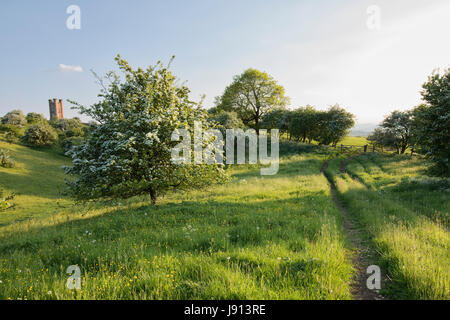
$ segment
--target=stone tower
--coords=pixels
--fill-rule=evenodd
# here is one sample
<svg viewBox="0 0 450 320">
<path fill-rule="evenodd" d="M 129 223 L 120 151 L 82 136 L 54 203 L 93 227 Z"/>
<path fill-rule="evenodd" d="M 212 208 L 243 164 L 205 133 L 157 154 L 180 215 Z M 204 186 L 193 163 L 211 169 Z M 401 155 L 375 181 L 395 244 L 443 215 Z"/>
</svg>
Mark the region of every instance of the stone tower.
<svg viewBox="0 0 450 320">
<path fill-rule="evenodd" d="M 50 120 L 58 119 L 62 119 L 64 118 L 63 109 L 63 103 L 62 99 L 59 99 L 59 100 L 55 98 L 56 99 L 49 99 L 49 106 L 50 116 Z"/>
</svg>

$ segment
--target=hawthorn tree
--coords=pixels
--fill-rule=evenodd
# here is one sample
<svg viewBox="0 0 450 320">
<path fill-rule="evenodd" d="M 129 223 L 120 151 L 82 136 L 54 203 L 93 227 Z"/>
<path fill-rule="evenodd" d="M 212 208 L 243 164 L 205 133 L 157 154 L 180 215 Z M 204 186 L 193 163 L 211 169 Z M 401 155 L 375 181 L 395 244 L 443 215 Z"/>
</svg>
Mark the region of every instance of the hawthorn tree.
<svg viewBox="0 0 450 320">
<path fill-rule="evenodd" d="M 292 112 L 289 130 L 290 130 L 291 136 L 303 142 L 309 141 L 309 144 L 316 137 L 318 128 L 319 120 L 318 111 L 314 109 L 314 107 L 308 105 L 308 106 L 297 109 Z"/>
<path fill-rule="evenodd" d="M 9 112 L 2 117 L 1 122 L 4 125 L 11 125 L 22 126 L 26 125 L 27 121 L 25 116 L 21 110 L 14 110 Z"/>
<path fill-rule="evenodd" d="M 391 141 L 391 145 L 395 148 L 398 154 L 404 154 L 407 148 L 411 146 L 412 140 L 411 130 L 412 126 L 412 111 L 406 111 L 402 112 L 400 111 L 394 111 L 385 118 L 381 125 L 383 130 L 387 131 L 387 136 L 391 136 L 394 138 L 388 140 Z"/>
<path fill-rule="evenodd" d="M 414 117 L 414 137 L 416 142 L 433 163 L 433 170 L 436 174 L 450 176 L 450 129 L 450 68 L 447 68 L 444 73 L 434 72 L 429 78 L 427 82 L 423 84 L 423 91 L 421 92 L 423 100 L 427 103 L 418 107 L 413 111 Z"/>
<path fill-rule="evenodd" d="M 115 59 L 123 75 L 123 80 L 114 72 L 108 73 L 104 79 L 98 78 L 102 88 L 99 95 L 101 101 L 87 107 L 71 101 L 79 111 L 95 120 L 98 124 L 91 129 L 91 133 L 81 145 L 72 147 L 68 153 L 72 158 L 73 165 L 66 168 L 66 173 L 73 175 L 76 179 L 68 183 L 69 193 L 79 200 L 86 200 L 104 198 L 126 198 L 143 194 L 150 195 L 152 203 L 156 203 L 157 198 L 169 189 L 197 188 L 217 182 L 223 182 L 229 180 L 222 164 L 175 164 L 171 158 L 171 151 L 179 142 L 171 140 L 173 132 L 178 129 L 192 129 L 195 121 L 200 121 L 205 131 L 212 126 L 207 120 L 207 112 L 201 108 L 200 104 L 190 101 L 188 88 L 182 85 L 177 85 L 177 78 L 169 71 L 169 67 L 158 63 L 145 69 L 139 68 L 135 71 L 119 54 Z"/>
<path fill-rule="evenodd" d="M 43 115 L 38 113 L 33 112 L 26 114 L 26 120 L 28 124 L 32 124 L 47 123 L 47 121 Z"/>
<path fill-rule="evenodd" d="M 255 69 L 247 69 L 240 75 L 234 77 L 233 81 L 225 90 L 222 96 L 216 99 L 217 109 L 225 111 L 235 111 L 246 125 L 254 128 L 259 135 L 262 120 L 265 114 L 274 109 L 279 108 L 285 108 L 289 101 L 285 95 L 284 88 L 280 85 L 268 74 Z"/>
<path fill-rule="evenodd" d="M 348 134 L 349 130 L 354 126 L 355 122 L 355 116 L 347 111 L 336 104 L 337 105 L 332 106 L 326 111 L 319 111 L 317 115 L 318 126 L 317 126 L 315 139 L 317 139 L 320 144 L 326 145 L 331 144 L 335 145 Z"/>
<path fill-rule="evenodd" d="M 53 144 L 58 138 L 56 131 L 47 123 L 40 123 L 29 126 L 26 130 L 24 136 L 21 137 L 21 141 L 26 144 L 32 146 L 47 146 Z"/>
</svg>

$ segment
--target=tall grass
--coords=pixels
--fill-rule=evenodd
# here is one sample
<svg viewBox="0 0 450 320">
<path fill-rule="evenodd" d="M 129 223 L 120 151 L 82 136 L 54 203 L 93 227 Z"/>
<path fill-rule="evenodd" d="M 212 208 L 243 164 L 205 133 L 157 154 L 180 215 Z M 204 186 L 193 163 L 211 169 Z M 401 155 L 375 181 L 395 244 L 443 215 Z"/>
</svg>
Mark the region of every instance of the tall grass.
<svg viewBox="0 0 450 320">
<path fill-rule="evenodd" d="M 0 299 L 350 299 L 350 280 L 354 271 L 351 262 L 351 256 L 344 237 L 341 218 L 330 197 L 327 181 L 319 172 L 327 152 L 314 147 L 305 149 L 298 156 L 296 148 L 285 151 L 278 176 L 261 177 L 257 168 L 246 166 L 232 168 L 233 182 L 227 185 L 210 186 L 207 190 L 173 193 L 163 198 L 158 205 L 152 206 L 147 198 L 141 197 L 108 203 L 77 204 L 57 193 L 64 183 L 61 168 L 68 160 L 55 154 L 13 145 L 8 147 L 19 164 L 17 168 L 0 171 L 1 186 L 18 194 L 15 211 L 0 212 Z M 82 273 L 82 290 L 69 290 L 66 286 L 66 267 L 78 264 Z"/>
<path fill-rule="evenodd" d="M 392 280 L 383 293 L 393 298 L 412 299 L 450 299 L 450 259 L 448 223 L 449 205 L 447 189 L 426 184 L 418 184 L 410 178 L 419 176 L 426 180 L 423 176 L 424 162 L 420 159 L 411 160 L 408 156 L 398 157 L 369 154 L 352 159 L 347 166 L 351 175 L 358 178 L 360 183 L 346 174 L 341 174 L 338 169 L 342 158 L 334 160 L 326 173 L 333 177 L 341 198 L 348 209 L 368 235 L 380 256 L 380 264 Z M 440 181 L 437 185 L 443 186 L 446 182 Z"/>
</svg>

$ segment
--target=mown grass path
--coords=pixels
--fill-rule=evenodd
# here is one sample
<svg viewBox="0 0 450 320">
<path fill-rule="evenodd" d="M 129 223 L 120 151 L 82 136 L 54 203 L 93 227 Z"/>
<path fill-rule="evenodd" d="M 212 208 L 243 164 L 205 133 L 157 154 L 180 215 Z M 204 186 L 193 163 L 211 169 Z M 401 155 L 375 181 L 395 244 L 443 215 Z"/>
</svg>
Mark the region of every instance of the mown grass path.
<svg viewBox="0 0 450 320">
<path fill-rule="evenodd" d="M 375 258 L 374 260 L 375 252 L 367 244 L 363 239 L 361 227 L 359 228 L 337 196 L 337 189 L 332 179 L 325 173 L 330 160 L 327 160 L 322 166 L 321 171 L 327 179 L 330 185 L 331 195 L 333 201 L 343 216 L 343 226 L 350 243 L 355 252 L 352 262 L 357 272 L 353 280 L 352 293 L 355 300 L 381 300 L 385 298 L 376 291 L 368 289 L 366 284 L 367 276 L 366 271 L 368 266 L 374 264 Z M 354 155 L 341 162 L 340 170 L 344 174 L 347 162 L 358 155 Z"/>
</svg>

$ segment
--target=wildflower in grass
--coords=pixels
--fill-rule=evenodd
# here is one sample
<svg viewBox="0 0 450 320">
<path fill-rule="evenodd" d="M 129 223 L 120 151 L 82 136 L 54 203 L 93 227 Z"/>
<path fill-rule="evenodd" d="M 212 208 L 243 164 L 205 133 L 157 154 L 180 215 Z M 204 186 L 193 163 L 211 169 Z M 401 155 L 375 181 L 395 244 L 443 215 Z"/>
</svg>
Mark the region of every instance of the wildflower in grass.
<svg viewBox="0 0 450 320">
<path fill-rule="evenodd" d="M 47 293 L 48 295 L 52 295 L 52 291 L 48 291 Z"/>
</svg>

